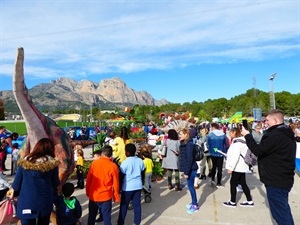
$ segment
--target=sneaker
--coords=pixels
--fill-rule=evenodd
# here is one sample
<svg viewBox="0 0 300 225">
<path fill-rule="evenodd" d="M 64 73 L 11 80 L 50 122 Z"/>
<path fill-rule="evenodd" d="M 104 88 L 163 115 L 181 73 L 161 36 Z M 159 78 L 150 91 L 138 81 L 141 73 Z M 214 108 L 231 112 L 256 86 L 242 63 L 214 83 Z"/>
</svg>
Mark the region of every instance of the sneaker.
<svg viewBox="0 0 300 225">
<path fill-rule="evenodd" d="M 211 186 L 215 186 L 216 185 L 215 181 L 211 181 Z"/>
<path fill-rule="evenodd" d="M 241 205 L 239 206 L 244 207 L 254 207 L 254 205 L 253 201 L 245 201 L 239 204 Z"/>
<path fill-rule="evenodd" d="M 186 209 L 190 209 L 190 208 L 192 205 L 192 203 L 186 205 Z"/>
<path fill-rule="evenodd" d="M 223 202 L 223 205 L 227 207 L 237 208 L 236 207 L 236 203 L 229 201 L 225 202 Z"/>
<path fill-rule="evenodd" d="M 103 218 L 102 217 L 98 217 L 95 221 L 97 223 L 103 222 Z"/>
<path fill-rule="evenodd" d="M 224 188 L 224 186 L 220 183 L 216 185 L 216 188 L 221 189 L 219 188 Z"/>
<path fill-rule="evenodd" d="M 185 211 L 190 214 L 197 212 L 199 209 L 200 208 L 196 205 L 191 205 L 191 207 Z"/>
</svg>

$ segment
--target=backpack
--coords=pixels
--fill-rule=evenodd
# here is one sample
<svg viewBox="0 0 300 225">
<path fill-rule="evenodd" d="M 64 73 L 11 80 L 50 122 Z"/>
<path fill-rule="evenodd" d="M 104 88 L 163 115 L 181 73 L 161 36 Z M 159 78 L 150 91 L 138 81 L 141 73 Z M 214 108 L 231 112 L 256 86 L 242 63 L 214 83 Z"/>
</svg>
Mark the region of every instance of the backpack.
<svg viewBox="0 0 300 225">
<path fill-rule="evenodd" d="M 201 161 L 203 159 L 204 155 L 204 149 L 198 144 L 194 144 L 194 161 Z"/>
<path fill-rule="evenodd" d="M 257 164 L 257 156 L 253 154 L 249 148 L 248 148 L 246 153 L 244 157 L 241 153 L 240 155 L 244 160 L 245 163 L 250 166 L 253 166 Z M 246 142 L 245 141 L 240 139 L 236 139 L 233 143 L 240 142 L 246 144 Z"/>
</svg>

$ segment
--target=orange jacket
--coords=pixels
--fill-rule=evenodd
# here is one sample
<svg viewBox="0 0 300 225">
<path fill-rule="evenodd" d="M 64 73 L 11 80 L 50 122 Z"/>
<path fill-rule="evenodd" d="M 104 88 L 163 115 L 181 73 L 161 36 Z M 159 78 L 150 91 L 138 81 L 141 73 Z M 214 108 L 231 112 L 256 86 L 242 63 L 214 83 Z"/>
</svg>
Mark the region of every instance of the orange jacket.
<svg viewBox="0 0 300 225">
<path fill-rule="evenodd" d="M 110 158 L 105 157 L 101 156 L 100 159 L 93 161 L 89 169 L 88 174 L 86 181 L 86 194 L 89 199 L 96 202 L 100 202 L 107 201 L 111 199 L 115 202 L 120 202 L 119 189 L 119 171 L 117 166 L 112 162 Z"/>
</svg>

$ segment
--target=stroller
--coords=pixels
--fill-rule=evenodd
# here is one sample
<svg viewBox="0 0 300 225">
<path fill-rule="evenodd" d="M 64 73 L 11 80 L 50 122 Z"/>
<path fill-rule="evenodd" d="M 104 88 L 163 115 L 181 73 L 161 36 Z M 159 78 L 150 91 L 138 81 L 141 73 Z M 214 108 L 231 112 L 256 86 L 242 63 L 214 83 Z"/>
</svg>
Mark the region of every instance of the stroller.
<svg viewBox="0 0 300 225">
<path fill-rule="evenodd" d="M 144 186 L 143 187 L 142 192 L 141 199 L 144 199 L 145 203 L 150 203 L 152 200 L 151 195 L 151 191 Z M 131 201 L 128 207 L 128 210 L 132 210 L 133 208 L 132 202 Z"/>
</svg>

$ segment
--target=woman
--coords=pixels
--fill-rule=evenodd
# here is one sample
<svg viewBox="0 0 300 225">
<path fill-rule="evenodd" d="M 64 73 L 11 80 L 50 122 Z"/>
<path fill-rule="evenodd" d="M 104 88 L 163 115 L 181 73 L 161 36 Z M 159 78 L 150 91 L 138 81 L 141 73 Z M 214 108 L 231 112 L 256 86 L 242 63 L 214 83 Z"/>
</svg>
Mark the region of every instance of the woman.
<svg viewBox="0 0 300 225">
<path fill-rule="evenodd" d="M 129 137 L 128 130 L 126 127 L 122 127 L 120 137 L 116 137 L 115 140 L 116 148 L 113 148 L 113 158 L 117 158 L 119 159 L 118 161 L 120 165 L 126 158 L 125 151 L 125 145 L 133 142 Z"/>
<path fill-rule="evenodd" d="M 180 152 L 179 150 L 180 158 L 180 171 L 183 172 L 184 176 L 187 180 L 187 185 L 190 192 L 191 197 L 192 201 L 190 204 L 186 205 L 186 212 L 191 214 L 192 213 L 196 212 L 200 209 L 199 208 L 197 201 L 196 191 L 194 187 L 194 181 L 197 174 L 197 171 L 198 167 L 194 159 L 194 145 L 193 141 L 190 137 L 190 134 L 188 129 L 184 128 L 184 129 L 180 131 L 179 135 L 180 145 Z"/>
<path fill-rule="evenodd" d="M 176 191 L 180 191 L 182 190 L 180 187 L 179 167 L 178 162 L 179 164 L 179 148 L 180 144 L 178 134 L 175 129 L 171 129 L 168 131 L 168 135 L 166 140 L 167 152 L 166 157 L 163 157 L 162 166 L 165 169 L 167 169 L 167 173 L 168 185 L 169 190 L 173 189 L 174 187 L 172 184 L 172 178 L 173 170 L 175 173 L 175 189 Z"/>
<path fill-rule="evenodd" d="M 10 147 L 11 148 L 11 152 L 16 148 L 13 145 L 12 141 L 16 141 L 18 139 L 19 135 L 20 134 L 13 132 L 15 133 L 13 133 L 8 137 L 5 138 L 6 144 L 7 142 L 7 147 Z M 5 150 L 3 154 L 2 167 L 3 171 L 8 171 L 8 169 L 6 167 L 5 162 L 7 158 L 7 153 Z"/>
<path fill-rule="evenodd" d="M 238 128 L 232 128 L 229 132 L 230 138 L 231 136 L 232 141 L 227 153 L 227 157 L 225 169 L 226 167 L 228 174 L 231 174 L 230 185 L 230 192 L 231 196 L 230 201 L 224 202 L 223 201 L 223 205 L 229 207 L 236 207 L 236 196 L 237 190 L 236 188 L 239 183 L 242 187 L 243 191 L 246 196 L 247 201 L 240 203 L 240 206 L 247 207 L 253 207 L 254 205 L 250 191 L 249 187 L 247 186 L 246 179 L 246 173 L 248 170 L 248 165 L 244 161 L 243 156 L 245 156 L 248 148 L 245 141 L 244 137 L 242 137 L 241 132 Z"/>
<path fill-rule="evenodd" d="M 12 189 L 9 190 L 7 196 L 12 198 L 15 192 L 19 194 L 18 200 L 17 215 L 20 219 L 22 225 L 49 225 L 50 215 L 53 208 L 54 197 L 57 196 L 57 188 L 59 185 L 58 167 L 59 161 L 54 158 L 54 144 L 49 138 L 43 138 L 37 142 L 32 152 L 23 159 L 19 160 L 19 166 L 12 185 Z"/>
<path fill-rule="evenodd" d="M 199 142 L 200 145 L 203 146 L 204 150 L 204 156 L 202 160 L 201 161 L 201 174 L 199 179 L 206 179 L 206 163 L 207 163 L 209 174 L 208 172 L 208 177 L 211 177 L 212 164 L 209 151 L 206 144 L 208 132 L 208 129 L 206 128 L 202 128 L 200 132 L 201 136 Z"/>
</svg>

